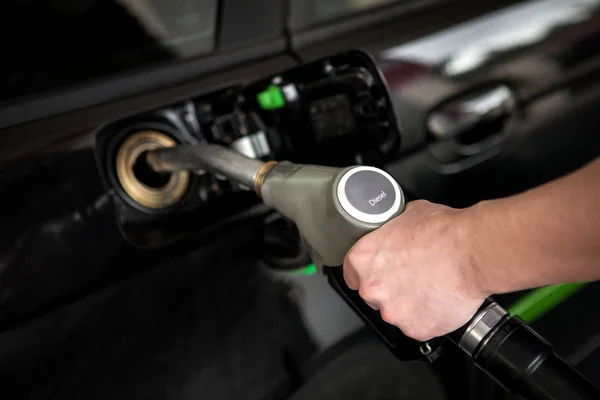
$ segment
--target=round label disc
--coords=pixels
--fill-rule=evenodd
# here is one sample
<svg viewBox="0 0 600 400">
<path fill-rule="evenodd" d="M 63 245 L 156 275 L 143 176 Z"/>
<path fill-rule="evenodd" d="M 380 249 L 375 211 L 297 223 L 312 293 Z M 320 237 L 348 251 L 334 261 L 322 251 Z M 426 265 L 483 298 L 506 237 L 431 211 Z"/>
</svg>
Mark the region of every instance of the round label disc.
<svg viewBox="0 0 600 400">
<path fill-rule="evenodd" d="M 389 179 L 377 171 L 364 170 L 356 173 L 350 176 L 345 185 L 345 194 L 350 204 L 359 211 L 369 214 L 374 215 L 382 214 L 391 209 L 395 202 L 396 197 L 396 193 L 392 183 Z"/>
<path fill-rule="evenodd" d="M 361 221 L 369 223 L 381 223 L 385 222 L 395 214 L 399 209 L 403 201 L 403 196 L 398 185 L 392 177 L 384 171 L 371 167 L 356 167 L 345 174 L 340 180 L 338 187 L 338 198 L 344 210 L 353 217 Z"/>
</svg>

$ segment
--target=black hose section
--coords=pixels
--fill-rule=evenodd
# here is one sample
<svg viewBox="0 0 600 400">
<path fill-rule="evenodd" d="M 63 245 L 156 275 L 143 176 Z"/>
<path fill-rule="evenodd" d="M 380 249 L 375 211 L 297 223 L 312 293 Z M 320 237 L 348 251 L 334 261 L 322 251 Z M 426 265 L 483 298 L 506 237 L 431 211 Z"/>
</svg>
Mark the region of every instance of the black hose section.
<svg viewBox="0 0 600 400">
<path fill-rule="evenodd" d="M 532 329 L 519 317 L 511 317 L 506 320 L 488 334 L 473 357 L 476 365 L 508 391 L 529 400 L 583 400 L 600 399 L 600 390 L 592 385 L 589 381 L 563 360 L 555 353 L 551 345 L 547 342 Z"/>
</svg>

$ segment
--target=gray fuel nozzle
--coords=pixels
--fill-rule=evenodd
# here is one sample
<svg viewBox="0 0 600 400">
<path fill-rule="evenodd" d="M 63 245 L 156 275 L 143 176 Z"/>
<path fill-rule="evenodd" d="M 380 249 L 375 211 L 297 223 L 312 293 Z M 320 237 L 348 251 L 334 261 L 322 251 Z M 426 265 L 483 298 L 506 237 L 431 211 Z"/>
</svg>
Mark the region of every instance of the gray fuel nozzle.
<svg viewBox="0 0 600 400">
<path fill-rule="evenodd" d="M 345 168 L 336 168 L 308 165 L 299 165 L 286 162 L 280 162 L 270 167 L 260 188 L 260 194 L 265 204 L 277 210 L 286 217 L 295 222 L 316 266 L 337 266 L 342 265 L 346 254 L 361 237 L 379 227 L 402 212 L 405 204 L 403 192 L 395 180 L 386 172 L 376 168 L 365 166 L 357 166 Z"/>
<path fill-rule="evenodd" d="M 315 264 L 320 267 L 342 265 L 347 252 L 362 236 L 376 229 L 402 212 L 405 205 L 404 195 L 398 183 L 385 171 L 370 166 L 356 166 L 341 168 L 295 164 L 288 162 L 264 162 L 249 158 L 234 151 L 217 145 L 199 145 L 195 146 L 182 146 L 154 151 L 148 154 L 148 162 L 155 170 L 163 172 L 184 169 L 201 169 L 220 174 L 254 189 L 266 204 L 296 223 L 300 234 Z"/>
</svg>

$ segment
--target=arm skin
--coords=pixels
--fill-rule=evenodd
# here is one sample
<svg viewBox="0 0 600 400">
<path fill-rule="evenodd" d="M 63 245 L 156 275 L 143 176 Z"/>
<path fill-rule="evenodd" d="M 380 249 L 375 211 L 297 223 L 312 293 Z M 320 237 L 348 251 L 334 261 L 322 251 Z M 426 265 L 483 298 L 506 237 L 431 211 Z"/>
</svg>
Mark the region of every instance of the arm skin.
<svg viewBox="0 0 600 400">
<path fill-rule="evenodd" d="M 464 325 L 473 315 L 486 297 L 490 295 L 561 283 L 600 280 L 600 158 L 571 174 L 523 193 L 506 198 L 487 201 L 460 210 L 424 201 L 409 202 L 404 213 L 377 230 L 362 238 L 348 253 L 344 265 L 344 276 L 349 287 L 358 291 L 362 298 L 374 308 L 379 309 L 383 319 L 401 329 L 406 335 L 422 341 L 446 334 Z"/>
</svg>

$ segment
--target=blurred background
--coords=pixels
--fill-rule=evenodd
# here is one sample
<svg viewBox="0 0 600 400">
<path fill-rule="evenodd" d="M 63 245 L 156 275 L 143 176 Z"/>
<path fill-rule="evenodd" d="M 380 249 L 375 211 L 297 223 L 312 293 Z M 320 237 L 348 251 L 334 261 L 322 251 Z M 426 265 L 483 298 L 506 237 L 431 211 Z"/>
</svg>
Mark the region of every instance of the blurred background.
<svg viewBox="0 0 600 400">
<path fill-rule="evenodd" d="M 320 163 L 373 163 L 393 174 L 408 195 L 462 208 L 486 199 L 511 195 L 564 175 L 600 155 L 600 0 L 542 0 L 490 2 L 459 0 L 4 0 L 0 5 L 0 207 L 0 388 L 5 399 L 307 399 L 453 399 L 508 398 L 504 391 L 451 350 L 444 356 L 450 364 L 441 375 L 429 364 L 396 360 L 342 301 L 310 263 L 292 224 L 264 209 L 228 183 L 211 176 L 195 178 L 180 203 L 156 213 L 133 203 L 119 184 L 113 165 L 121 140 L 135 129 L 160 130 L 182 143 L 216 142 L 245 147 L 249 137 L 256 157 L 308 159 L 311 154 Z M 358 130 L 332 154 L 330 142 L 299 140 L 301 134 L 281 127 L 307 109 L 277 115 L 242 102 L 270 84 L 312 84 L 314 63 L 355 48 L 372 56 L 366 66 L 389 96 L 377 92 L 390 119 L 379 125 L 395 128 L 380 138 L 377 131 Z M 558 352 L 597 384 L 600 380 L 600 318 L 584 318 L 590 323 L 573 330 L 570 322 L 584 317 L 600 303 L 597 284 L 555 288 L 552 301 L 531 301 L 531 292 L 509 294 L 498 298 L 508 308 L 527 298 L 538 308 L 519 308 L 537 330 L 554 344 Z M 268 143 L 258 149 L 256 137 Z"/>
</svg>

